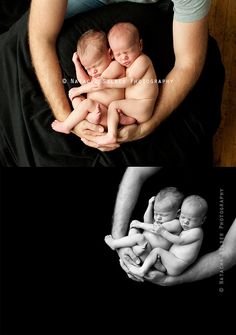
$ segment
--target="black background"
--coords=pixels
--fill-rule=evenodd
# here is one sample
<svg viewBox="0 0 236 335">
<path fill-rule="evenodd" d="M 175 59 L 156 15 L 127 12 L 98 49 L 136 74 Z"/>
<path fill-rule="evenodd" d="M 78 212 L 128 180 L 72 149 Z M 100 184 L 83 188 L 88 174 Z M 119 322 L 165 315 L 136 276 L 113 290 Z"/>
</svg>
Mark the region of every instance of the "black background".
<svg viewBox="0 0 236 335">
<path fill-rule="evenodd" d="M 111 219 L 119 183 L 124 171 L 115 169 L 65 169 L 49 170 L 9 169 L 1 171 L 1 235 L 2 239 L 1 268 L 1 322 L 2 334 L 186 334 L 221 334 L 234 332 L 233 324 L 235 293 L 235 269 L 227 270 L 224 275 L 224 293 L 219 292 L 219 280 L 217 276 L 197 282 L 170 287 L 162 287 L 147 283 L 137 283 L 129 280 L 119 266 L 117 255 L 106 246 L 103 240 L 105 235 L 109 233 L 111 228 Z M 233 194 L 236 184 L 236 169 L 193 170 L 164 170 L 144 185 L 133 218 L 141 218 L 149 197 L 164 186 L 175 185 L 181 188 L 185 193 L 197 193 L 205 196 L 209 204 L 208 220 L 204 228 L 204 242 L 200 253 L 216 250 L 219 244 L 218 216 L 220 187 L 224 188 L 225 228 L 226 233 L 235 216 L 235 200 Z"/>
</svg>

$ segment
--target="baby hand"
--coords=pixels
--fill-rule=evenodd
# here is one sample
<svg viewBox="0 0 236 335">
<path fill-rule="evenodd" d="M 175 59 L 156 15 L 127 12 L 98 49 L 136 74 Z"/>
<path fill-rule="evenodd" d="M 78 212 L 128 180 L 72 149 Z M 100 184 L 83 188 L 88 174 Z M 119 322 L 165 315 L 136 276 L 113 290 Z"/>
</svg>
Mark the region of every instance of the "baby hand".
<svg viewBox="0 0 236 335">
<path fill-rule="evenodd" d="M 72 59 L 72 61 L 74 64 L 78 64 L 79 63 L 80 65 L 80 60 L 78 55 L 77 52 L 74 52 Z"/>
<path fill-rule="evenodd" d="M 163 226 L 161 226 L 163 225 L 157 222 L 154 222 L 153 227 L 153 231 L 157 234 L 161 234 L 164 230 Z"/>
<path fill-rule="evenodd" d="M 92 81 L 92 86 L 95 88 L 101 89 L 105 88 L 105 86 L 104 79 L 100 78 L 93 78 Z"/>
<path fill-rule="evenodd" d="M 154 196 L 149 199 L 149 203 L 150 205 L 154 203 L 155 201 L 155 196 Z"/>
</svg>

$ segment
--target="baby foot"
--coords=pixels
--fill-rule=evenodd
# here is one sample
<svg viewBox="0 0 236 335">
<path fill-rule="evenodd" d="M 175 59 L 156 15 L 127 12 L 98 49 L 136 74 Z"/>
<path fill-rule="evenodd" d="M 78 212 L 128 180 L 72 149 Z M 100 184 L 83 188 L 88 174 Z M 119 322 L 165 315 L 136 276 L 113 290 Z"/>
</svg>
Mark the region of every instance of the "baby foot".
<svg viewBox="0 0 236 335">
<path fill-rule="evenodd" d="M 107 245 L 113 250 L 115 250 L 114 245 L 113 246 L 114 242 L 114 241 L 111 235 L 106 235 L 104 239 Z"/>
<path fill-rule="evenodd" d="M 100 103 L 99 105 L 98 103 L 94 112 L 88 113 L 87 118 L 87 120 L 91 123 L 96 124 L 100 124 L 101 118 L 102 116 Z"/>
<path fill-rule="evenodd" d="M 122 125 L 130 125 L 136 123 L 136 119 L 133 118 L 126 115 L 119 109 L 117 109 L 117 111 L 119 114 L 119 124 Z"/>
<path fill-rule="evenodd" d="M 55 120 L 51 125 L 52 129 L 58 132 L 59 132 L 63 133 L 68 134 L 70 133 L 70 129 L 67 129 L 69 128 L 65 126 L 64 123 L 57 120 Z"/>
<path fill-rule="evenodd" d="M 142 255 L 147 248 L 148 244 L 148 242 L 143 243 L 145 244 L 139 245 L 135 245 L 133 248 L 134 253 L 138 256 Z"/>
</svg>

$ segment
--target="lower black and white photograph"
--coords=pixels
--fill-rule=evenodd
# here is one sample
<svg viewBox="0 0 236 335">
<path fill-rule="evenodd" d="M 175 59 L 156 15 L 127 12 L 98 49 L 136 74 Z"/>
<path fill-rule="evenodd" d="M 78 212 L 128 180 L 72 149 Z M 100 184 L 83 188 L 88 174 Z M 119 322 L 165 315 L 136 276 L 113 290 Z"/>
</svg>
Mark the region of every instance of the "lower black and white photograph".
<svg viewBox="0 0 236 335">
<path fill-rule="evenodd" d="M 13 171 L 2 169 L 0 173 L 1 199 L 1 334 L 185 334 L 234 334 L 233 303 L 235 299 L 236 257 L 236 215 L 235 204 L 236 168 L 193 168 L 129 167 L 122 169 L 69 169 L 44 171 L 39 169 L 35 174 L 25 169 Z"/>
</svg>

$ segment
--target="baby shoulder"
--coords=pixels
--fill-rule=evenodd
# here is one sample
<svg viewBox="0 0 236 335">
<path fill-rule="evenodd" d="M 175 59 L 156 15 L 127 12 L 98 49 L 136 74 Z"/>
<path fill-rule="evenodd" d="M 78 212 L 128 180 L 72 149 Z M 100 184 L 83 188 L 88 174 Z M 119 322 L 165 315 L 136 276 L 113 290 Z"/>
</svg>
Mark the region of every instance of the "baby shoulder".
<svg viewBox="0 0 236 335">
<path fill-rule="evenodd" d="M 188 235 L 196 239 L 199 239 L 203 237 L 203 230 L 201 228 L 197 227 L 198 228 L 193 228 L 189 230 L 185 231 L 183 231 L 183 234 Z"/>
<path fill-rule="evenodd" d="M 113 60 L 110 65 L 112 68 L 123 73 L 125 73 L 125 67 L 123 66 L 115 60 Z"/>
</svg>

